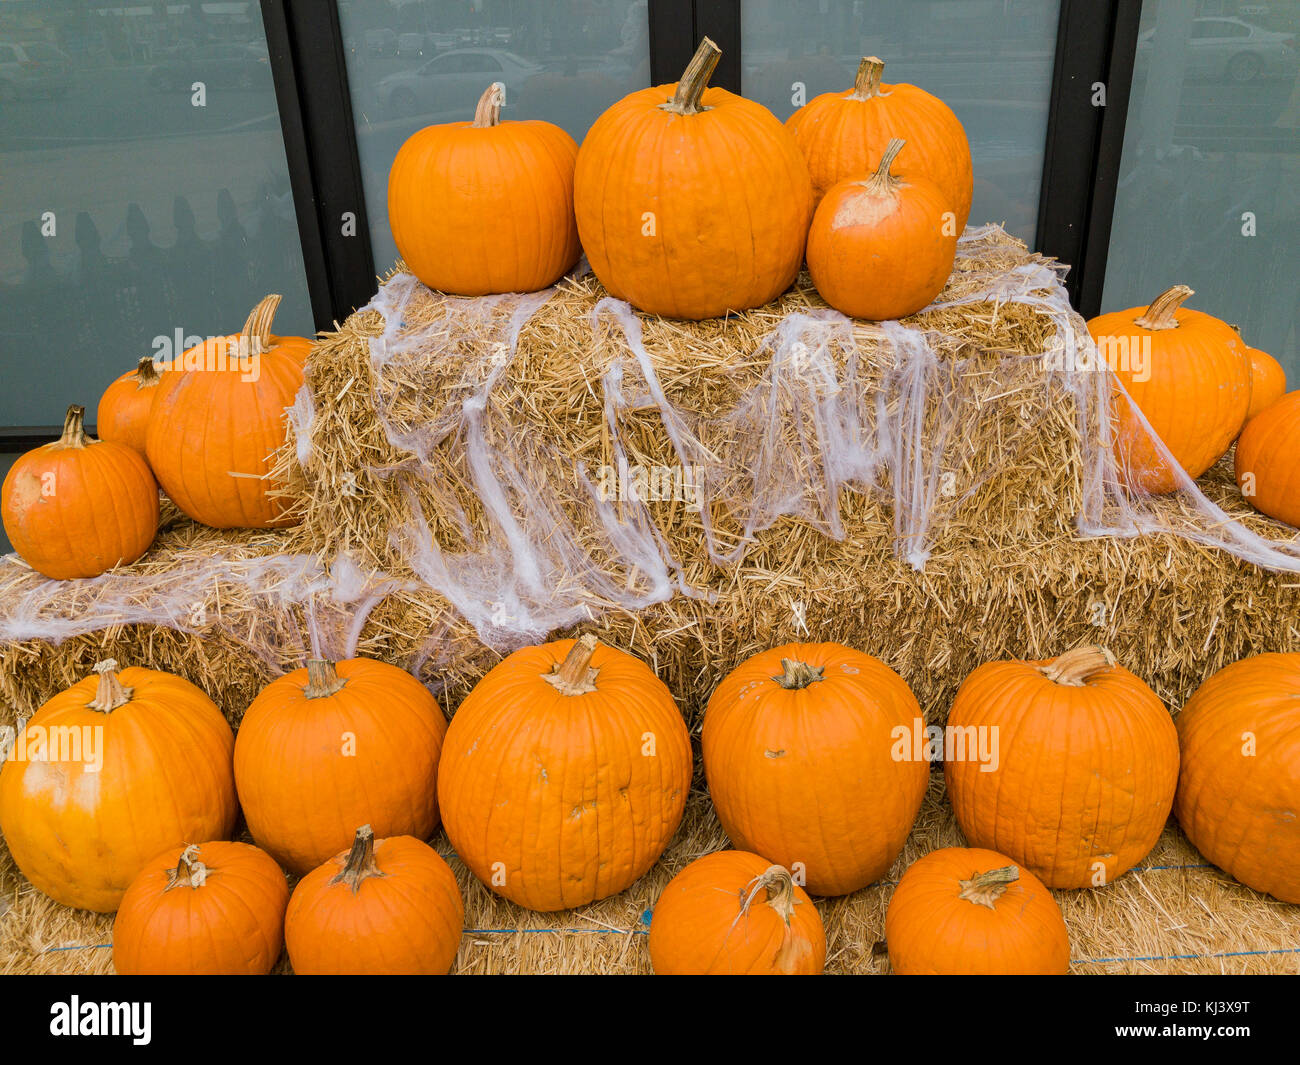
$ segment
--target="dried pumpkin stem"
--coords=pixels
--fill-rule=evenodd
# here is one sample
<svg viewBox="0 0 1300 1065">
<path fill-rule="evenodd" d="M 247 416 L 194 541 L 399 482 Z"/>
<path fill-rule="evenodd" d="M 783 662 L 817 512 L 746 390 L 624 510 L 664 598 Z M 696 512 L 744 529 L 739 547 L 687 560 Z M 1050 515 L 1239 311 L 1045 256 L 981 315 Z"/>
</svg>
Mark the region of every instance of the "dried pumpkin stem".
<svg viewBox="0 0 1300 1065">
<path fill-rule="evenodd" d="M 330 885 L 344 883 L 350 886 L 354 894 L 359 893 L 361 882 L 370 877 L 384 876 L 377 866 L 374 855 L 375 839 L 371 825 L 365 825 L 358 829 L 351 849 L 342 871 L 329 880 Z"/>
<path fill-rule="evenodd" d="M 883 154 L 877 170 L 867 182 L 867 186 L 871 191 L 882 192 L 887 190 L 897 183 L 898 179 L 891 174 L 891 168 L 896 158 L 906 144 L 905 140 L 898 138 L 891 138 Z"/>
<path fill-rule="evenodd" d="M 84 418 L 85 410 L 84 406 L 74 404 L 69 407 L 66 413 L 61 438 L 54 444 L 58 448 L 84 448 L 90 441 L 84 430 Z"/>
<path fill-rule="evenodd" d="M 198 889 L 206 882 L 207 867 L 198 860 L 199 846 L 191 844 L 185 847 L 181 854 L 176 868 L 169 873 L 168 882 L 164 889 L 164 893 L 181 886 Z"/>
<path fill-rule="evenodd" d="M 824 667 L 820 666 L 815 667 L 800 661 L 783 658 L 782 663 L 783 673 L 771 678 L 783 688 L 790 690 L 796 690 L 805 688 L 814 683 L 824 680 Z"/>
<path fill-rule="evenodd" d="M 1160 330 L 1177 328 L 1176 311 L 1195 291 L 1186 285 L 1175 285 L 1161 294 L 1151 303 L 1143 314 L 1134 320 L 1135 325 L 1150 330 Z"/>
<path fill-rule="evenodd" d="M 117 675 L 118 664 L 113 658 L 97 662 L 93 668 L 99 678 L 95 697 L 87 704 L 88 708 L 108 714 L 130 702 L 133 694 L 133 688 L 122 685 Z"/>
<path fill-rule="evenodd" d="M 246 348 L 246 355 L 257 355 L 269 348 L 273 320 L 282 299 L 282 295 L 272 294 L 263 298 L 251 311 L 241 333 L 241 338 Z"/>
<path fill-rule="evenodd" d="M 314 699 L 332 696 L 345 687 L 347 680 L 338 676 L 335 663 L 325 659 L 312 659 L 307 661 L 308 682 L 304 689 L 304 696 L 309 699 Z"/>
<path fill-rule="evenodd" d="M 136 372 L 136 385 L 137 389 L 155 386 L 160 382 L 161 378 L 156 365 L 152 356 L 142 356 L 138 362 Z"/>
<path fill-rule="evenodd" d="M 855 79 L 854 89 L 848 98 L 858 100 L 867 100 L 879 95 L 884 65 L 883 61 L 876 56 L 862 57 Z"/>
<path fill-rule="evenodd" d="M 794 908 L 797 903 L 792 876 L 782 865 L 774 864 L 740 890 L 740 913 L 737 919 L 746 915 L 760 892 L 766 892 L 766 904 L 776 911 L 788 926 L 794 912 Z"/>
<path fill-rule="evenodd" d="M 721 50 L 707 35 L 702 40 L 678 84 L 672 100 L 660 105 L 662 109 L 681 115 L 692 115 L 707 109 L 699 103 L 721 56 Z"/>
<path fill-rule="evenodd" d="M 1058 657 L 1047 665 L 1039 667 L 1039 671 L 1050 680 L 1068 686 L 1084 686 L 1091 678 L 1116 666 L 1116 658 L 1110 651 L 1100 645 L 1090 644 L 1073 649 Z"/>
<path fill-rule="evenodd" d="M 500 124 L 500 109 L 504 106 L 506 86 L 503 82 L 498 81 L 491 84 L 481 96 L 477 104 L 472 126 L 478 128 L 491 128 Z"/>
<path fill-rule="evenodd" d="M 1019 879 L 1019 868 L 1013 865 L 988 871 L 958 882 L 960 887 L 959 898 L 977 905 L 984 905 L 991 909 L 995 909 L 995 904 L 1011 884 Z"/>
<path fill-rule="evenodd" d="M 590 663 L 598 643 L 597 637 L 588 633 L 580 636 L 568 653 L 563 662 L 550 673 L 542 674 L 542 678 L 563 694 L 572 696 L 597 691 L 595 680 L 600 670 L 591 667 Z"/>
</svg>

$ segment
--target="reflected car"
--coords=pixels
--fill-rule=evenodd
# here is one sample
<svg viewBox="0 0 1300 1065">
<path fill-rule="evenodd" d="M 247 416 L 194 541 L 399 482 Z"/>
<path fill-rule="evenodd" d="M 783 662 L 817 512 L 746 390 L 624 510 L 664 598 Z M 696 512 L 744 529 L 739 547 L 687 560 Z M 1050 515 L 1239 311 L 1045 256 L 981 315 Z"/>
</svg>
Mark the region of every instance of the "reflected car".
<svg viewBox="0 0 1300 1065">
<path fill-rule="evenodd" d="M 396 49 L 396 56 L 404 58 L 423 56 L 426 51 L 426 39 L 424 33 L 410 32 L 401 34 L 398 38 Z"/>
<path fill-rule="evenodd" d="M 381 28 L 366 31 L 363 40 L 366 54 L 372 56 L 390 56 L 396 54 L 400 37 L 391 29 Z"/>
<path fill-rule="evenodd" d="M 1247 83 L 1258 77 L 1295 77 L 1297 69 L 1296 35 L 1268 30 L 1238 18 L 1225 16 L 1194 18 L 1187 46 L 1186 78 Z M 1137 46 L 1140 54 L 1154 48 L 1157 29 L 1153 27 L 1140 34 Z"/>
<path fill-rule="evenodd" d="M 44 96 L 56 98 L 66 95 L 72 84 L 72 59 L 56 47 L 46 42 L 18 42 L 0 41 L 0 101 L 9 101 L 25 97 Z"/>
<path fill-rule="evenodd" d="M 424 114 L 451 119 L 468 118 L 466 107 L 472 112 L 474 103 L 491 83 L 502 80 L 509 88 L 516 88 L 541 71 L 541 66 L 508 51 L 492 49 L 454 49 L 431 59 L 412 70 L 390 74 L 375 85 L 375 94 L 382 111 L 396 117 Z"/>
<path fill-rule="evenodd" d="M 208 86 L 250 88 L 261 83 L 267 76 L 263 71 L 269 68 L 266 46 L 260 42 L 256 44 L 221 43 L 186 47 L 167 57 L 150 69 L 147 76 L 147 85 L 154 91 L 163 92 L 190 88 L 194 82 L 200 81 Z"/>
</svg>

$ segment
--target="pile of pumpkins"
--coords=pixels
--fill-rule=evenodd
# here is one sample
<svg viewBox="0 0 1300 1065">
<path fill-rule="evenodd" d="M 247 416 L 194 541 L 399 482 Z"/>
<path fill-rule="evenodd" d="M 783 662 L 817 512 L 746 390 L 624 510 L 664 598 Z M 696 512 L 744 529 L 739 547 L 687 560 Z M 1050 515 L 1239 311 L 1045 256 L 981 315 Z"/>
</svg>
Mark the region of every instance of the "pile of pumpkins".
<svg viewBox="0 0 1300 1065">
<path fill-rule="evenodd" d="M 692 743 L 673 695 L 644 662 L 587 635 L 517 650 L 482 678 L 447 724 L 432 694 L 412 676 L 382 661 L 315 661 L 270 683 L 250 704 L 236 736 L 207 695 L 179 676 L 108 662 L 37 710 L 0 772 L 0 826 L 16 864 L 36 887 L 62 904 L 117 914 L 112 941 L 119 973 L 268 973 L 286 947 L 297 973 L 447 973 L 456 958 L 465 912 L 455 876 L 427 841 L 442 823 L 459 858 L 489 890 L 537 912 L 576 908 L 624 891 L 659 860 L 681 822 L 693 773 Z M 709 795 L 734 848 L 695 860 L 668 882 L 653 910 L 648 949 L 656 973 L 821 973 L 826 957 L 825 929 L 810 895 L 845 896 L 882 878 L 898 858 L 924 799 L 932 760 L 944 760 L 948 794 L 969 847 L 937 849 L 910 866 L 895 890 L 885 920 L 890 963 L 898 973 L 1064 973 L 1070 960 L 1067 928 L 1049 888 L 1088 889 L 1111 884 L 1151 851 L 1172 808 L 1187 835 L 1208 859 L 1251 888 L 1300 904 L 1300 654 L 1264 654 L 1229 665 L 1205 681 L 1174 722 L 1154 691 L 1100 647 L 1082 646 L 1049 661 L 995 661 L 977 668 L 958 690 L 942 741 L 926 731 L 918 702 L 902 678 L 871 654 L 831 643 L 782 645 L 743 661 L 710 695 L 700 739 Z M 232 841 L 240 809 L 255 845 Z M 302 878 L 290 893 L 285 871 Z"/>
</svg>

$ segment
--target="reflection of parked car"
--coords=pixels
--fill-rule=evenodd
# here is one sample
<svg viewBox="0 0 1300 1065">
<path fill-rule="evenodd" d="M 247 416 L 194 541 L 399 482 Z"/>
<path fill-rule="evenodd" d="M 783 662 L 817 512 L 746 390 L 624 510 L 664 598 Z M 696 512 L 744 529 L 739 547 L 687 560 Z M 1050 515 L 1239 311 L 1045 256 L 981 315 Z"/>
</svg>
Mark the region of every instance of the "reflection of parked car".
<svg viewBox="0 0 1300 1065">
<path fill-rule="evenodd" d="M 21 43 L 0 42 L 0 101 L 12 100 L 24 96 L 40 96 L 60 97 L 68 93 L 72 78 L 71 58 L 52 45 L 44 42 Z"/>
<path fill-rule="evenodd" d="M 425 52 L 425 34 L 412 32 L 401 34 L 398 39 L 396 53 L 399 57 L 406 58 L 422 56 Z"/>
<path fill-rule="evenodd" d="M 403 116 L 421 113 L 444 113 L 461 117 L 466 107 L 472 112 L 474 103 L 491 82 L 502 81 L 515 88 L 542 70 L 540 66 L 510 52 L 499 50 L 456 49 L 433 58 L 413 70 L 395 73 L 379 81 L 375 89 L 381 108 L 394 115 Z"/>
<path fill-rule="evenodd" d="M 148 74 L 147 83 L 153 91 L 170 91 L 189 87 L 197 80 L 208 86 L 251 88 L 264 76 L 261 72 L 268 60 L 265 48 L 254 45 L 221 43 L 185 48 L 154 66 Z"/>
<path fill-rule="evenodd" d="M 399 38 L 395 31 L 381 28 L 367 31 L 364 36 L 365 52 L 371 56 L 383 56 L 396 54 Z"/>
<path fill-rule="evenodd" d="M 1186 78 L 1191 78 L 1248 82 L 1259 76 L 1295 76 L 1297 68 L 1296 35 L 1267 30 L 1237 18 L 1226 17 L 1194 18 L 1187 46 Z M 1153 49 L 1156 31 L 1154 27 L 1141 34 L 1138 43 L 1139 53 Z"/>
</svg>

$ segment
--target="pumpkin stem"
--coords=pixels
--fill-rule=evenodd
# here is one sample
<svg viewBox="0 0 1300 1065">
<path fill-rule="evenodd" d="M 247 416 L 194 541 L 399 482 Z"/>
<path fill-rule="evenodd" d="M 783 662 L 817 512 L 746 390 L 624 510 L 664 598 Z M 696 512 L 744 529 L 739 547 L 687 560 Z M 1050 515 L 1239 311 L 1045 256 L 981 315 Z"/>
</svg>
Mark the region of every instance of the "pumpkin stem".
<svg viewBox="0 0 1300 1065">
<path fill-rule="evenodd" d="M 853 91 L 849 94 L 848 99 L 867 100 L 879 95 L 884 65 L 883 61 L 877 57 L 871 56 L 862 58 L 857 72 Z"/>
<path fill-rule="evenodd" d="M 1185 285 L 1175 285 L 1164 292 L 1151 303 L 1143 314 L 1134 320 L 1135 325 L 1150 330 L 1160 330 L 1178 328 L 1175 313 L 1185 300 L 1194 294 L 1194 290 Z"/>
<path fill-rule="evenodd" d="M 782 688 L 789 690 L 799 690 L 824 679 L 824 667 L 815 667 L 799 661 L 783 658 L 782 663 L 783 673 L 772 677 Z"/>
<path fill-rule="evenodd" d="M 883 154 L 879 165 L 876 171 L 866 182 L 868 189 L 875 192 L 883 192 L 893 187 L 899 181 L 890 172 L 895 159 L 906 143 L 902 138 L 891 138 Z"/>
<path fill-rule="evenodd" d="M 99 676 L 96 694 L 92 701 L 87 704 L 88 708 L 108 714 L 130 702 L 133 694 L 133 688 L 123 686 L 117 676 L 118 663 L 113 659 L 107 659 L 96 663 L 92 670 Z"/>
<path fill-rule="evenodd" d="M 1116 658 L 1110 651 L 1100 645 L 1090 644 L 1073 649 L 1058 657 L 1047 665 L 1039 667 L 1039 671 L 1050 680 L 1068 686 L 1083 686 L 1093 677 L 1116 666 Z"/>
<path fill-rule="evenodd" d="M 506 85 L 502 82 L 498 81 L 493 83 L 483 92 L 477 104 L 472 126 L 476 128 L 488 128 L 497 126 L 500 122 L 500 112 L 505 103 Z"/>
<path fill-rule="evenodd" d="M 598 691 L 595 682 L 599 670 L 590 666 L 590 661 L 598 644 L 597 637 L 588 633 L 579 637 L 570 650 L 563 662 L 550 673 L 542 674 L 543 679 L 565 695 L 571 696 Z"/>
<path fill-rule="evenodd" d="M 764 873 L 750 881 L 739 893 L 741 909 L 736 921 L 747 915 L 759 892 L 766 891 L 765 903 L 780 915 L 786 924 L 790 923 L 797 901 L 795 897 L 793 880 L 789 871 L 779 864 L 772 864 Z"/>
<path fill-rule="evenodd" d="M 137 389 L 140 389 L 157 385 L 161 379 L 152 356 L 144 356 L 139 359 L 136 372 L 137 382 Z"/>
<path fill-rule="evenodd" d="M 370 877 L 387 875 L 379 870 L 374 857 L 375 838 L 372 828 L 367 824 L 358 829 L 351 849 L 346 860 L 343 870 L 329 881 L 330 885 L 345 883 L 351 887 L 354 895 L 358 893 L 362 881 Z"/>
<path fill-rule="evenodd" d="M 83 448 L 92 441 L 88 438 L 84 430 L 84 406 L 74 404 L 68 407 L 61 436 L 54 446 L 58 448 Z"/>
<path fill-rule="evenodd" d="M 684 115 L 696 114 L 707 109 L 701 106 L 700 101 L 721 56 L 721 49 L 706 35 L 702 40 L 676 88 L 673 98 L 659 107 L 675 114 Z"/>
<path fill-rule="evenodd" d="M 198 860 L 199 846 L 191 844 L 185 847 L 181 854 L 177 867 L 168 874 L 168 882 L 164 888 L 164 894 L 181 885 L 196 889 L 203 886 L 206 880 L 207 870 L 206 866 Z"/>
<path fill-rule="evenodd" d="M 312 659 L 307 661 L 308 682 L 304 689 L 304 696 L 309 699 L 314 699 L 332 696 L 345 687 L 347 680 L 338 676 L 335 663 L 325 659 Z"/>
<path fill-rule="evenodd" d="M 1013 865 L 973 875 L 971 879 L 957 881 L 961 888 L 959 898 L 969 901 L 974 904 L 986 906 L 991 909 L 995 909 L 995 903 L 1007 889 L 1009 885 L 1017 881 L 1019 877 L 1019 868 Z"/>
<path fill-rule="evenodd" d="M 251 356 L 258 355 L 269 348 L 273 320 L 282 299 L 282 295 L 272 294 L 263 298 L 251 311 L 241 333 L 241 341 L 246 348 L 246 352 L 240 352 Z"/>
</svg>

